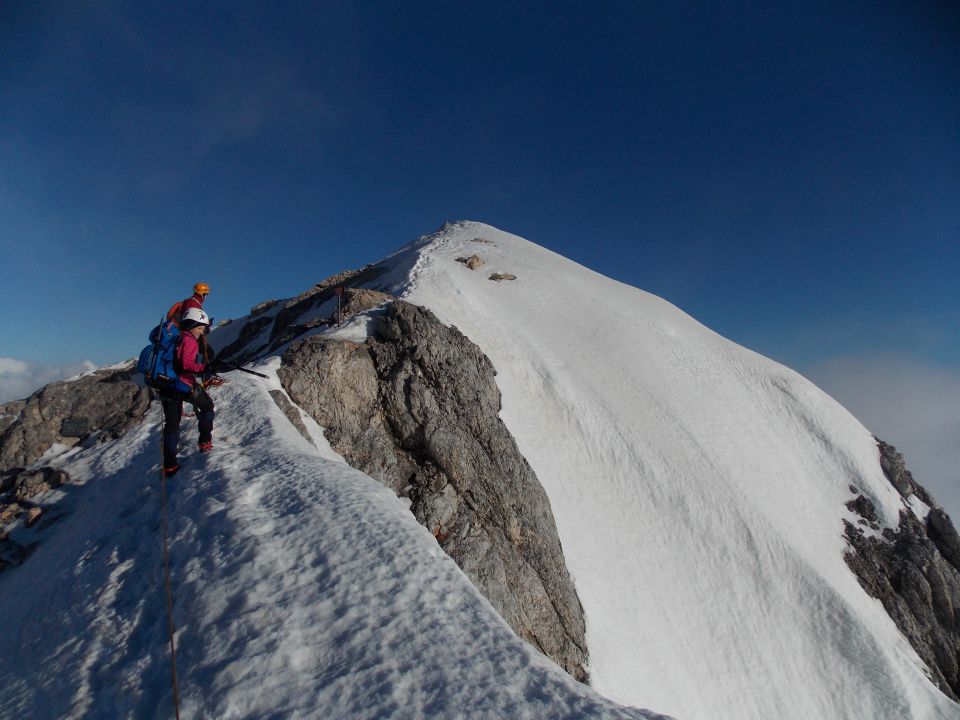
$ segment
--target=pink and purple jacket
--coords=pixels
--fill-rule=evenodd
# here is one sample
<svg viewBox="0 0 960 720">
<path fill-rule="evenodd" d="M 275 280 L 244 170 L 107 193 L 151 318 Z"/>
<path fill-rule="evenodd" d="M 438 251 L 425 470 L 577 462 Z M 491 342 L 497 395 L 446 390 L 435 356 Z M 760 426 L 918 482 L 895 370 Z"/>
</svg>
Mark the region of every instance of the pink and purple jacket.
<svg viewBox="0 0 960 720">
<path fill-rule="evenodd" d="M 182 369 L 179 377 L 182 382 L 192 388 L 195 384 L 197 374 L 203 372 L 205 368 L 202 355 L 196 338 L 188 332 L 182 334 L 182 340 L 178 343 L 176 357 L 176 366 Z"/>
</svg>

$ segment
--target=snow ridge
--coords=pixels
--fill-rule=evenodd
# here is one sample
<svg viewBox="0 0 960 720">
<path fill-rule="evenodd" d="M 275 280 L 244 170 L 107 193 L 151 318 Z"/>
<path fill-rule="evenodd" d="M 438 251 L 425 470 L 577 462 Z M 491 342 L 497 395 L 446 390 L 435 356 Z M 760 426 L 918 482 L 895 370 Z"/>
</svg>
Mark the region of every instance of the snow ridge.
<svg viewBox="0 0 960 720">
<path fill-rule="evenodd" d="M 853 484 L 874 502 L 882 526 L 895 528 L 904 502 L 883 475 L 875 440 L 847 411 L 798 374 L 718 336 L 660 298 L 613 281 L 527 241 L 478 223 L 461 223 L 440 243 L 423 250 L 430 255 L 408 296 L 466 334 L 494 361 L 503 398 L 502 417 L 550 496 L 568 565 L 584 606 L 593 686 L 621 703 L 644 704 L 682 718 L 957 718 L 960 708 L 929 683 L 918 657 L 877 602 L 866 595 L 844 562 L 843 520 Z M 476 252 L 486 261 L 482 271 L 470 271 L 455 259 Z M 490 283 L 487 271 L 517 275 L 515 282 Z"/>
<path fill-rule="evenodd" d="M 883 476 L 873 436 L 844 409 L 798 374 L 720 337 L 662 299 L 601 276 L 537 245 L 479 223 L 462 222 L 417 240 L 381 262 L 384 272 L 366 284 L 424 306 L 475 342 L 495 365 L 504 422 L 549 495 L 567 564 L 585 610 L 592 689 L 578 684 L 515 636 L 392 492 L 347 465 L 324 443 L 321 429 L 304 418 L 315 446 L 301 437 L 271 399 L 281 346 L 256 366 L 273 378 L 267 384 L 237 373 L 218 391 L 214 453 L 188 457 L 172 486 L 172 556 L 184 716 L 227 718 L 303 717 L 660 718 L 622 705 L 650 707 L 686 720 L 960 719 L 960 708 L 931 685 L 920 660 L 878 603 L 867 596 L 843 560 L 851 484 L 873 503 L 880 527 L 895 527 L 901 509 L 913 512 Z M 146 422 L 117 441 L 67 452 L 52 461 L 84 486 L 68 486 L 48 497 L 54 522 L 27 563 L 0 575 L 0 611 L 11 631 L 0 636 L 0 717 L 170 717 L 171 709 L 159 542 L 159 413 L 154 407 Z M 214 345 L 240 337 L 240 322 L 214 331 Z M 310 329 L 363 340 L 363 321 L 339 330 Z M 479 253 L 486 264 L 473 272 L 455 259 Z M 511 274 L 514 281 L 490 282 L 489 273 Z M 273 319 L 283 303 L 261 315 Z M 195 432 L 185 419 L 184 439 Z"/>
<path fill-rule="evenodd" d="M 171 556 L 183 717 L 221 718 L 306 717 L 328 718 L 541 717 L 656 718 L 661 716 L 620 707 L 575 681 L 515 636 L 390 490 L 347 466 L 327 448 L 320 453 L 298 434 L 267 394 L 280 386 L 239 375 L 217 391 L 219 413 L 215 451 L 207 456 L 187 452 L 181 473 L 171 480 Z M 63 517 L 25 565 L 5 573 L 0 584 L 0 606 L 10 627 L 21 629 L 0 639 L 0 717 L 79 717 L 126 718 L 170 717 L 172 710 L 160 558 L 159 407 L 141 427 L 98 451 L 64 458 L 63 467 L 87 486 L 59 500 Z M 196 432 L 191 420 L 184 420 L 184 438 Z M 258 367 L 273 374 L 275 360 Z"/>
</svg>

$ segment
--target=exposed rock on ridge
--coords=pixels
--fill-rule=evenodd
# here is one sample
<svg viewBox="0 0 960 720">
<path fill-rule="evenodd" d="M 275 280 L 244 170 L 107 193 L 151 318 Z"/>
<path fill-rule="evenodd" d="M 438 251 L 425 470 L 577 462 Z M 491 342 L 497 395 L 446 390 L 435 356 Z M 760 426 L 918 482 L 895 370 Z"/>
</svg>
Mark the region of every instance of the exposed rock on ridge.
<svg viewBox="0 0 960 720">
<path fill-rule="evenodd" d="M 881 465 L 887 478 L 905 499 L 913 494 L 931 509 L 924 521 L 907 509 L 901 511 L 897 530 L 884 529 L 879 537 L 845 520 L 846 535 L 853 550 L 844 557 L 866 592 L 881 601 L 887 612 L 930 670 L 931 678 L 944 693 L 956 701 L 960 696 L 960 540 L 948 516 L 912 478 L 900 453 L 891 445 L 878 440 Z M 863 518 L 859 524 L 877 529 L 875 508 L 868 498 L 860 495 L 847 506 Z"/>
<path fill-rule="evenodd" d="M 257 356 L 273 352 L 309 330 L 325 325 L 333 325 L 337 319 L 333 314 L 325 317 L 317 317 L 305 322 L 298 322 L 302 316 L 316 310 L 335 296 L 338 288 L 345 288 L 342 300 L 341 319 L 348 317 L 390 300 L 392 296 L 373 290 L 354 287 L 359 284 L 371 282 L 386 272 L 387 268 L 381 264 L 372 264 L 358 270 L 347 271 L 333 275 L 297 297 L 287 301 L 275 315 L 263 315 L 281 302 L 273 300 L 254 306 L 236 341 L 218 351 L 218 355 L 222 359 L 242 364 Z M 255 346 L 252 342 L 269 327 L 269 336 Z"/>
<path fill-rule="evenodd" d="M 72 439 L 66 440 L 59 434 L 63 420 L 74 417 L 84 417 L 88 422 L 90 436 L 100 432 L 104 438 L 115 438 L 139 423 L 150 405 L 149 389 L 130 381 L 135 368 L 131 365 L 124 368 L 99 370 L 75 380 L 51 383 L 24 400 L 0 406 L 0 416 L 12 406 L 19 406 L 19 411 L 0 436 L 0 470 L 26 466 L 38 460 L 54 443 L 77 442 Z"/>
<path fill-rule="evenodd" d="M 25 517 L 25 525 L 29 528 L 39 517 L 42 509 L 31 502 L 38 495 L 69 482 L 67 473 L 48 467 L 31 468 L 56 442 L 65 445 L 118 437 L 141 421 L 150 404 L 149 390 L 130 381 L 133 365 L 124 368 L 99 370 L 75 380 L 51 383 L 26 399 L 0 405 L 0 553 L 0 570 L 21 563 L 29 556 L 31 548 L 21 546 L 1 530 L 19 517 Z M 88 432 L 86 436 L 65 438 L 60 434 L 63 421 L 70 418 L 83 418 Z"/>
<path fill-rule="evenodd" d="M 313 336 L 289 347 L 278 374 L 290 397 L 322 425 L 332 447 L 353 465 L 410 499 L 412 511 L 518 634 L 548 655 L 576 678 L 586 680 L 586 648 L 582 610 L 564 561 L 548 498 L 499 417 L 500 395 L 489 358 L 455 328 L 446 327 L 424 308 L 397 301 L 388 305 L 366 344 Z"/>
</svg>

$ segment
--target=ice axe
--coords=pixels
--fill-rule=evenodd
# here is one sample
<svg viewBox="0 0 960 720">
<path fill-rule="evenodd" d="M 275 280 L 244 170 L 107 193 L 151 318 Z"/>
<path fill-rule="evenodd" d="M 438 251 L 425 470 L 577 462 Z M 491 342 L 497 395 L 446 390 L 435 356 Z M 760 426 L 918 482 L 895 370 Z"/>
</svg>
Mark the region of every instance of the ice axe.
<svg viewBox="0 0 960 720">
<path fill-rule="evenodd" d="M 215 367 L 222 368 L 229 370 L 236 370 L 251 374 L 261 378 L 268 379 L 267 375 L 255 371 L 232 363 L 218 360 L 214 362 Z"/>
</svg>

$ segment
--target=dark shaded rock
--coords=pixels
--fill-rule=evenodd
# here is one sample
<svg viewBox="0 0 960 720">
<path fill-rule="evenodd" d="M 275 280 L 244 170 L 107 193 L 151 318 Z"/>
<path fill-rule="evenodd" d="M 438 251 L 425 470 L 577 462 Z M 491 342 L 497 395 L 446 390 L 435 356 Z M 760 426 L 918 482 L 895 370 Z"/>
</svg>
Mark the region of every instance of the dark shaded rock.
<svg viewBox="0 0 960 720">
<path fill-rule="evenodd" d="M 295 427 L 301 436 L 315 446 L 315 444 L 302 420 L 299 412 L 282 391 L 278 390 L 270 390 L 269 393 L 278 407 Z"/>
<path fill-rule="evenodd" d="M 315 318 L 302 324 L 290 325 L 278 333 L 274 333 L 273 339 L 265 350 L 268 353 L 274 351 L 308 331 L 316 328 L 333 324 L 332 319 L 328 317 L 322 318 Z"/>
<path fill-rule="evenodd" d="M 318 307 L 333 297 L 339 287 L 349 288 L 372 281 L 387 271 L 387 266 L 380 263 L 368 265 L 358 270 L 345 271 L 329 277 L 301 295 L 285 304 L 283 308 L 277 315 L 271 337 L 271 345 L 277 347 L 276 339 L 283 333 L 303 314 Z"/>
<path fill-rule="evenodd" d="M 26 400 L 16 400 L 4 404 L 0 404 L 0 436 L 13 424 L 26 404 Z"/>
<path fill-rule="evenodd" d="M 933 509 L 927 519 L 928 536 L 934 543 L 944 558 L 960 572 L 960 538 L 949 517 L 942 509 Z"/>
<path fill-rule="evenodd" d="M 56 442 L 64 442 L 60 432 L 62 421 L 67 418 L 82 417 L 87 419 L 91 434 L 100 433 L 105 439 L 118 437 L 128 429 L 140 423 L 150 403 L 150 391 L 130 380 L 135 368 L 132 364 L 120 369 L 99 370 L 71 381 L 51 383 L 28 397 L 16 419 L 0 434 L 0 470 L 32 464 Z"/>
<path fill-rule="evenodd" d="M 23 546 L 10 538 L 4 533 L 0 533 L 0 571 L 15 566 L 22 564 L 30 552 L 29 548 Z"/>
<path fill-rule="evenodd" d="M 922 485 L 916 482 L 907 467 L 903 456 L 895 447 L 875 437 L 880 453 L 880 463 L 885 476 L 905 499 L 914 494 L 927 505 L 933 508 L 940 507 Z"/>
<path fill-rule="evenodd" d="M 252 307 L 250 311 L 250 317 L 255 317 L 262 314 L 277 305 L 281 301 L 278 299 L 274 299 L 272 300 L 264 301 Z"/>
<path fill-rule="evenodd" d="M 896 531 L 886 528 L 880 537 L 865 533 L 850 522 L 844 521 L 845 533 L 852 550 L 844 558 L 867 593 L 880 600 L 887 612 L 927 666 L 934 681 L 943 692 L 956 701 L 960 695 L 960 569 L 960 540 L 947 515 L 935 507 L 923 522 L 907 509 L 901 511 Z M 930 496 L 915 481 L 907 469 L 902 456 L 889 444 L 878 442 L 882 467 L 890 482 L 902 493 Z M 861 496 L 847 503 L 847 507 L 865 517 L 877 518 L 872 504 Z"/>
<path fill-rule="evenodd" d="M 869 499 L 861 495 L 846 504 L 847 508 L 859 515 L 867 521 L 872 523 L 876 523 L 878 519 L 874 505 Z"/>
<path fill-rule="evenodd" d="M 18 475 L 25 469 L 21 467 L 15 467 L 0 471 L 0 493 L 5 493 L 14 487 L 15 482 Z"/>
<path fill-rule="evenodd" d="M 358 270 L 345 271 L 329 277 L 295 298 L 288 301 L 274 317 L 254 317 L 278 305 L 279 301 L 274 300 L 254 307 L 236 340 L 218 352 L 219 358 L 242 365 L 258 356 L 275 351 L 308 331 L 324 325 L 331 325 L 336 322 L 335 309 L 331 315 L 312 318 L 302 323 L 297 321 L 306 313 L 318 308 L 335 296 L 338 288 L 345 287 L 341 312 L 341 320 L 387 301 L 391 296 L 376 291 L 351 287 L 374 280 L 388 270 L 384 264 L 372 264 Z M 268 327 L 272 328 L 267 339 L 255 345 L 250 344 Z"/>
<path fill-rule="evenodd" d="M 43 514 L 42 508 L 38 507 L 31 507 L 26 510 L 25 525 L 28 528 L 32 527 L 39 521 Z"/>
<path fill-rule="evenodd" d="M 273 352 L 310 330 L 323 326 L 332 326 L 338 322 L 342 322 L 355 315 L 372 309 L 396 298 L 383 292 L 364 289 L 352 288 L 346 288 L 340 301 L 339 318 L 335 315 L 319 318 L 315 318 L 303 324 L 290 325 L 277 335 L 275 327 L 276 336 L 266 352 Z"/>
<path fill-rule="evenodd" d="M 494 273 L 489 276 L 489 280 L 498 282 L 503 281 L 513 281 L 517 279 L 515 275 L 508 273 Z"/>
<path fill-rule="evenodd" d="M 279 376 L 290 397 L 321 424 L 332 447 L 352 464 L 411 500 L 411 510 L 517 633 L 582 681 L 587 676 L 583 612 L 568 574 L 546 494 L 499 417 L 500 397 L 490 360 L 458 330 L 444 326 L 426 309 L 398 301 L 388 305 L 366 345 L 314 336 L 291 346 L 284 354 Z"/>
<path fill-rule="evenodd" d="M 275 320 L 271 317 L 259 317 L 247 321 L 242 328 L 236 340 L 232 343 L 217 351 L 217 357 L 222 360 L 242 364 L 255 356 L 266 347 L 266 342 L 254 347 L 248 347 L 253 340 L 267 327 Z"/>
<path fill-rule="evenodd" d="M 4 501 L 0 501 L 0 528 L 7 526 L 15 520 L 23 510 L 23 507 L 16 502 Z"/>
<path fill-rule="evenodd" d="M 45 467 L 37 470 L 20 472 L 15 480 L 14 497 L 18 502 L 24 502 L 42 493 L 60 486 L 69 482 L 69 476 L 63 471 Z"/>
</svg>

